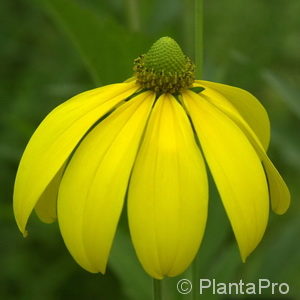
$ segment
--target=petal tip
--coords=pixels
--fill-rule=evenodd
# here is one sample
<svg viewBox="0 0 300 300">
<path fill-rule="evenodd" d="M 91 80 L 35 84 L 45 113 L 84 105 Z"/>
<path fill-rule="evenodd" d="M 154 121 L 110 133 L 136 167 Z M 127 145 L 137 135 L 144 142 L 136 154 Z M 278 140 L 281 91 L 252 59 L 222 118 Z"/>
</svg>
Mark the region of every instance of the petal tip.
<svg viewBox="0 0 300 300">
<path fill-rule="evenodd" d="M 276 207 L 272 207 L 272 211 L 278 215 L 282 215 L 286 213 L 289 208 L 290 204 L 290 202 L 284 207 L 278 207 L 280 208 Z"/>
<path fill-rule="evenodd" d="M 16 216 L 16 215 L 15 213 L 15 218 L 17 225 L 18 228 L 21 233 L 22 233 L 23 237 L 27 237 L 28 233 L 28 231 L 26 229 L 26 223 L 25 223 Z"/>
<path fill-rule="evenodd" d="M 241 259 L 243 263 L 246 263 L 246 261 L 248 257 L 249 256 L 241 256 Z"/>
<path fill-rule="evenodd" d="M 291 201 L 291 197 L 290 192 L 288 188 L 284 182 L 284 184 L 282 188 L 283 190 L 279 198 L 280 199 L 276 201 L 271 201 L 272 203 L 272 211 L 278 215 L 282 215 L 286 213 L 290 206 Z M 271 199 L 272 200 L 272 196 Z"/>
</svg>

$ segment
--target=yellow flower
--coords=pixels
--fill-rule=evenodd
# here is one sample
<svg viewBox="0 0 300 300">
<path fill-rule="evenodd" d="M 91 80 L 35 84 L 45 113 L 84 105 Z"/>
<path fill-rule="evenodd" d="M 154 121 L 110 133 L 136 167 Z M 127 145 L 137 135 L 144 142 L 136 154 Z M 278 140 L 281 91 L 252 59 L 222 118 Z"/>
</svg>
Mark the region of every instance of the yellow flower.
<svg viewBox="0 0 300 300">
<path fill-rule="evenodd" d="M 208 186 L 205 160 L 214 179 L 235 235 L 243 261 L 252 252 L 261 240 L 266 228 L 269 212 L 269 200 L 275 213 L 282 214 L 287 210 L 290 200 L 289 191 L 283 180 L 266 154 L 270 138 L 269 120 L 266 111 L 254 96 L 241 89 L 217 83 L 194 79 L 194 66 L 173 39 L 165 37 L 158 40 L 150 49 L 148 53 L 135 60 L 135 75 L 127 82 L 109 85 L 79 94 L 56 108 L 44 119 L 31 138 L 22 157 L 16 178 L 14 194 L 14 212 L 20 230 L 25 234 L 27 221 L 34 208 L 42 222 L 51 223 L 57 218 L 65 244 L 78 264 L 90 272 L 104 272 L 120 215 L 126 198 L 131 237 L 138 257 L 146 272 L 155 278 L 178 275 L 188 267 L 198 251 L 206 224 L 208 200 Z"/>
</svg>

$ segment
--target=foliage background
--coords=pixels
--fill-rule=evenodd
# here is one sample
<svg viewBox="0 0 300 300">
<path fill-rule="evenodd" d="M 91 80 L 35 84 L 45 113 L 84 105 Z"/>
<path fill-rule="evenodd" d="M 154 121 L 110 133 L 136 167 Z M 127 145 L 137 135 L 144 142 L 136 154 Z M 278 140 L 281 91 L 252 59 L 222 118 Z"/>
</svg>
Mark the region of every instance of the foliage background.
<svg viewBox="0 0 300 300">
<path fill-rule="evenodd" d="M 160 36 L 169 35 L 177 39 L 189 54 L 193 56 L 192 15 L 192 0 L 138 0 L 138 15 L 130 8 L 135 0 L 13 0 L 0 1 L 1 28 L 0 33 L 1 85 L 0 138 L 0 299 L 42 300 L 63 299 L 151 299 L 151 281 L 142 271 L 137 261 L 128 237 L 126 221 L 122 220 L 111 257 L 107 275 L 92 275 L 81 269 L 74 262 L 64 246 L 56 225 L 46 225 L 39 222 L 33 216 L 29 226 L 30 234 L 25 240 L 18 231 L 12 214 L 12 194 L 14 178 L 20 157 L 29 138 L 43 117 L 55 106 L 77 93 L 99 85 L 123 80 L 131 75 L 132 60 L 148 48 Z M 291 286 L 290 299 L 300 299 L 300 204 L 298 200 L 300 191 L 300 121 L 300 0 L 209 0 L 205 6 L 205 63 L 204 78 L 245 88 L 257 96 L 268 110 L 272 125 L 272 140 L 269 154 L 287 181 L 291 191 L 293 202 L 287 214 L 280 217 L 272 215 L 268 229 L 262 243 L 246 263 L 242 264 L 227 220 L 214 188 L 210 205 L 208 226 L 198 259 L 199 278 L 215 278 L 219 281 L 232 282 L 242 278 L 246 282 L 254 282 L 261 278 L 268 278 L 276 282 L 286 282 Z M 164 281 L 166 299 L 181 299 L 176 291 L 176 282 L 181 278 L 190 278 L 190 270 L 184 275 Z M 205 299 L 222 299 L 206 293 Z M 190 299 L 188 295 L 181 298 Z"/>
</svg>

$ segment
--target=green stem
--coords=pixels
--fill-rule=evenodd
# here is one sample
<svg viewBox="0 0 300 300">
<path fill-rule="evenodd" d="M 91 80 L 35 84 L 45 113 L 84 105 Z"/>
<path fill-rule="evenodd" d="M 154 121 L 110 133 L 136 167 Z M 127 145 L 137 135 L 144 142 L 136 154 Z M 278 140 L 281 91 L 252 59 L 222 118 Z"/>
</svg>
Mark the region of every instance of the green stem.
<svg viewBox="0 0 300 300">
<path fill-rule="evenodd" d="M 196 79 L 202 79 L 203 63 L 203 20 L 204 0 L 194 0 L 195 6 L 195 31 L 194 29 L 195 35 L 195 53 L 196 75 Z"/>
<path fill-rule="evenodd" d="M 153 300 L 162 300 L 162 281 L 160 280 L 153 279 Z"/>
<path fill-rule="evenodd" d="M 184 0 L 184 9 L 183 24 L 182 28 L 183 32 L 183 43 L 184 47 L 183 47 L 188 56 L 194 59 L 195 58 L 194 53 L 195 49 L 194 48 L 194 0 Z"/>
<path fill-rule="evenodd" d="M 204 4 L 204 0 L 194 0 L 194 9 L 195 13 L 194 26 L 195 26 L 194 31 L 194 53 L 196 69 L 195 71 L 196 79 L 202 79 L 203 69 L 203 31 L 203 26 Z M 200 295 L 197 288 L 199 285 L 199 280 L 198 263 L 197 265 L 198 259 L 198 254 L 197 254 L 192 264 L 192 285 L 193 283 L 192 299 L 195 300 L 199 299 Z"/>
<path fill-rule="evenodd" d="M 128 25 L 130 29 L 131 30 L 136 32 L 140 30 L 140 24 L 139 13 L 138 4 L 138 0 L 126 0 L 127 15 Z"/>
<path fill-rule="evenodd" d="M 193 288 L 192 293 L 192 299 L 195 300 L 199 299 L 199 289 L 196 287 L 199 287 L 199 281 L 198 272 L 197 263 L 198 259 L 198 254 L 197 254 L 192 264 L 192 284 Z"/>
</svg>

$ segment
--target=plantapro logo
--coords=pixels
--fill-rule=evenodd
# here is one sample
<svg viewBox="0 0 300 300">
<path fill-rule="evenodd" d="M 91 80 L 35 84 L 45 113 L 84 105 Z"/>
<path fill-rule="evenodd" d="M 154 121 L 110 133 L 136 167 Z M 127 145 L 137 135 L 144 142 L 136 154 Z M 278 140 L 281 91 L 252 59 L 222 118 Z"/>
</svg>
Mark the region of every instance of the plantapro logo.
<svg viewBox="0 0 300 300">
<path fill-rule="evenodd" d="M 271 282 L 269 279 L 260 279 L 256 282 L 251 282 L 245 283 L 242 279 L 237 282 L 218 282 L 214 279 L 199 279 L 199 286 L 196 286 L 188 279 L 183 278 L 177 282 L 177 291 L 182 294 L 189 294 L 193 289 L 197 289 L 201 295 L 205 294 L 222 295 L 227 295 L 231 296 L 234 295 L 243 295 L 247 296 L 256 295 L 276 295 L 276 300 L 280 299 L 278 296 L 283 295 L 288 295 L 290 288 L 288 284 L 286 283 Z M 285 297 L 281 299 L 288 300 L 292 300 Z M 264 299 L 269 300 L 271 298 L 266 298 Z M 228 300 L 231 298 L 225 298 Z M 243 297 L 244 300 L 247 299 Z M 263 299 L 261 297 L 258 299 Z M 251 297 L 248 298 L 251 299 Z"/>
<path fill-rule="evenodd" d="M 261 295 L 265 293 L 276 295 L 287 295 L 290 289 L 288 283 L 274 283 L 267 279 L 259 279 L 258 282 L 252 283 L 254 282 L 245 283 L 242 279 L 238 282 L 234 282 L 228 283 L 218 282 L 214 279 L 200 279 L 200 294 L 204 294 L 206 291 L 210 291 L 211 294 L 218 295 Z"/>
</svg>

